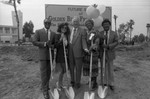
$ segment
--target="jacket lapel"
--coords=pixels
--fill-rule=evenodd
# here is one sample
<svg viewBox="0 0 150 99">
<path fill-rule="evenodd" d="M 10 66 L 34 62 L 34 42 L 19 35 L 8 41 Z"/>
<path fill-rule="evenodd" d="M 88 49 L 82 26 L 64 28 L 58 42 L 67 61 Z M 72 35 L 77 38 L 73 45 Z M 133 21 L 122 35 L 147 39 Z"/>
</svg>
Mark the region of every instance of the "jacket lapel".
<svg viewBox="0 0 150 99">
<path fill-rule="evenodd" d="M 41 29 L 40 36 L 41 37 L 47 40 L 48 40 L 48 37 L 45 29 L 43 29 L 45 28 Z"/>
<path fill-rule="evenodd" d="M 113 34 L 111 30 L 110 30 L 108 35 L 109 35 L 109 37 L 107 44 L 111 43 L 112 38 Z M 103 36 L 106 35 L 105 32 L 106 31 L 101 32 L 103 33 Z M 107 37 L 108 37 L 108 36 L 107 36 Z"/>
<path fill-rule="evenodd" d="M 72 44 L 74 44 L 77 40 L 80 33 L 80 28 L 78 28 L 75 34 L 74 33 Z"/>
<path fill-rule="evenodd" d="M 110 31 L 109 36 L 109 40 L 108 44 L 112 43 L 113 38 L 113 34 L 114 35 L 112 31 Z"/>
</svg>

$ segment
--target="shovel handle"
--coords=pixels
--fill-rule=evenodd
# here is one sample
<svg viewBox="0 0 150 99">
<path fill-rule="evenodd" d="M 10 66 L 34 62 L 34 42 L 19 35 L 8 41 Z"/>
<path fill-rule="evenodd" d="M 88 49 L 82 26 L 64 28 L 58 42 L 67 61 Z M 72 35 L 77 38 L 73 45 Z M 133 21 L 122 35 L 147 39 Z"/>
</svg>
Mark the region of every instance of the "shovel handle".
<svg viewBox="0 0 150 99">
<path fill-rule="evenodd" d="M 66 54 L 66 50 L 64 42 L 63 42 L 64 54 L 65 60 L 66 70 L 67 76 L 69 79 L 68 67 L 67 57 Z"/>
<path fill-rule="evenodd" d="M 91 83 L 92 71 L 92 61 L 93 53 L 91 51 L 90 60 L 90 70 L 89 83 L 89 90 L 91 87 Z M 91 40 L 91 45 L 93 45 L 93 40 Z"/>
<path fill-rule="evenodd" d="M 101 68 L 100 59 L 98 57 L 98 71 L 99 75 L 101 72 Z"/>
<path fill-rule="evenodd" d="M 51 73 L 51 77 L 53 80 L 53 74 L 52 71 L 53 73 L 53 68 L 52 57 L 51 48 L 49 48 L 50 61 Z"/>
<path fill-rule="evenodd" d="M 103 75 L 101 75 L 106 77 L 105 79 L 107 80 L 106 83 L 108 84 L 108 76 L 107 78 L 108 74 L 107 72 L 108 72 L 106 69 L 106 48 L 104 48 L 103 57 Z M 104 39 L 104 44 L 107 44 L 108 42 L 108 38 L 106 39 Z M 104 84 L 104 80 L 102 76 L 103 82 Z M 107 33 L 106 31 L 106 35 L 107 37 Z M 107 76 L 105 76 L 105 75 L 106 75 Z"/>
<path fill-rule="evenodd" d="M 49 48 L 49 50 L 50 62 L 51 73 L 51 77 L 53 80 L 53 74 L 52 73 L 53 69 L 52 56 L 51 52 L 51 48 Z M 50 34 L 52 34 L 48 32 L 48 30 L 47 28 L 48 40 L 50 40 Z"/>
<path fill-rule="evenodd" d="M 89 88 L 91 88 L 91 83 L 92 71 L 92 59 L 93 53 L 91 51 L 90 62 L 90 70 L 89 83 Z"/>
</svg>

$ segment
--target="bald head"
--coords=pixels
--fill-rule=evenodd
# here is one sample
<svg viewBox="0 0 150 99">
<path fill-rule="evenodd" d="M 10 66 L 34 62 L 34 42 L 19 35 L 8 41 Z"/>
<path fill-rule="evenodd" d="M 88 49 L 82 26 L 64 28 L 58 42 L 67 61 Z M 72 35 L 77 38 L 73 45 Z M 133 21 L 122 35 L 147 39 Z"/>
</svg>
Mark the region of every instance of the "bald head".
<svg viewBox="0 0 150 99">
<path fill-rule="evenodd" d="M 72 22 L 77 21 L 79 22 L 79 17 L 78 16 L 74 16 L 72 20 Z"/>
<path fill-rule="evenodd" d="M 72 20 L 73 27 L 77 28 L 79 25 L 80 18 L 78 16 L 74 16 Z"/>
</svg>

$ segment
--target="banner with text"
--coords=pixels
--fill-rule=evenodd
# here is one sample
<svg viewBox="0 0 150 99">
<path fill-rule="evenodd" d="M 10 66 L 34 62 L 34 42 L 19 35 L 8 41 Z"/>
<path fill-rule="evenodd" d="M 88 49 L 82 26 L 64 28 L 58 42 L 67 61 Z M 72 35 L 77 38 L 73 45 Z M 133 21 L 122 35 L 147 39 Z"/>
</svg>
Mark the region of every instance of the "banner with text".
<svg viewBox="0 0 150 99">
<path fill-rule="evenodd" d="M 54 31 L 56 31 L 59 24 L 63 22 L 68 22 L 70 26 L 72 26 L 71 22 L 73 17 L 75 16 L 79 16 L 80 20 L 80 25 L 83 26 L 84 26 L 84 22 L 86 19 L 87 18 L 86 9 L 89 6 L 79 5 L 60 5 L 50 4 L 46 4 L 45 7 L 45 16 L 47 19 L 50 15 L 52 18 L 52 24 L 51 29 Z M 112 11 L 111 7 L 106 7 L 106 9 L 102 16 L 104 18 L 106 18 L 110 19 L 111 22 L 111 16 L 112 12 L 111 9 Z"/>
</svg>

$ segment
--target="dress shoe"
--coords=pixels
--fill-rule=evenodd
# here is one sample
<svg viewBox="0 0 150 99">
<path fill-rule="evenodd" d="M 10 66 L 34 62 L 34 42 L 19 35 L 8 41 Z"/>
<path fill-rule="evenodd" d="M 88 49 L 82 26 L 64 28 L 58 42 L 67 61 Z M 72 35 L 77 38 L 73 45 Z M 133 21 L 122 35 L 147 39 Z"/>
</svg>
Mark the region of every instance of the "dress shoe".
<svg viewBox="0 0 150 99">
<path fill-rule="evenodd" d="M 43 93 L 44 99 L 50 99 L 49 96 L 49 95 L 48 91 L 44 92 Z"/>
<path fill-rule="evenodd" d="M 76 83 L 78 84 L 75 84 L 75 88 L 78 89 L 80 88 L 80 83 Z"/>
<path fill-rule="evenodd" d="M 74 87 L 75 87 L 75 82 L 71 81 L 71 86 Z"/>
<path fill-rule="evenodd" d="M 92 90 L 96 90 L 98 86 L 98 84 L 97 83 L 93 83 L 92 86 Z"/>
<path fill-rule="evenodd" d="M 109 85 L 109 87 L 113 92 L 115 88 L 113 87 L 115 86 Z"/>
</svg>

